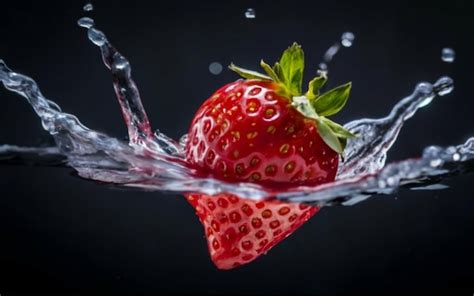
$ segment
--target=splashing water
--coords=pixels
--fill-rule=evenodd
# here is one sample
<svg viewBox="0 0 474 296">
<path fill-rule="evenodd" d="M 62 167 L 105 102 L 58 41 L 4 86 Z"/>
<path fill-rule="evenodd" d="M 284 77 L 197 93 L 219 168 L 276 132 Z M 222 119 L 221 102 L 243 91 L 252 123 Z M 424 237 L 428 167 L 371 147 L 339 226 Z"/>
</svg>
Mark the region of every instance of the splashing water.
<svg viewBox="0 0 474 296">
<path fill-rule="evenodd" d="M 445 148 L 434 146 L 426 148 L 421 157 L 385 165 L 387 153 L 395 141 L 405 121 L 412 117 L 418 109 L 428 105 L 436 98 L 451 93 L 454 82 L 448 77 L 442 77 L 433 84 L 425 82 L 418 84 L 413 93 L 396 104 L 388 116 L 378 119 L 361 119 L 347 123 L 345 127 L 359 136 L 348 141 L 344 162 L 340 163 L 336 182 L 312 187 L 301 186 L 280 190 L 266 188 L 254 183 L 229 183 L 200 176 L 186 165 L 184 150 L 187 139 L 186 134 L 178 142 L 157 131 L 153 132 L 141 101 L 138 89 L 131 76 L 131 67 L 127 59 L 112 46 L 103 32 L 97 29 L 92 18 L 83 17 L 77 23 L 88 30 L 88 37 L 100 50 L 104 64 L 112 71 L 114 89 L 127 127 L 130 141 L 126 143 L 86 127 L 74 115 L 63 112 L 57 104 L 43 96 L 35 81 L 29 77 L 10 70 L 4 62 L 0 60 L 0 80 L 8 90 L 18 93 L 26 99 L 40 119 L 44 129 L 55 139 L 56 147 L 37 148 L 6 145 L 0 146 L 0 162 L 22 162 L 26 160 L 45 165 L 66 165 L 74 168 L 81 177 L 124 186 L 175 192 L 199 192 L 211 195 L 224 192 L 232 193 L 242 198 L 259 199 L 272 197 L 291 202 L 303 202 L 321 206 L 338 204 L 351 205 L 361 201 L 375 194 L 391 194 L 401 186 L 432 190 L 442 188 L 437 183 L 447 177 L 473 170 L 474 148 L 474 138 L 470 138 L 466 143 Z M 355 36 L 344 32 L 347 42 L 352 42 Z M 339 48 L 330 54 L 331 59 Z"/>
<path fill-rule="evenodd" d="M 454 62 L 455 58 L 455 51 L 451 48 L 443 48 L 441 53 L 441 57 L 442 61 L 449 63 L 450 63 Z"/>
<path fill-rule="evenodd" d="M 323 57 L 323 61 L 319 64 L 319 72 L 328 72 L 328 66 L 334 57 L 339 51 L 341 47 L 341 45 L 344 47 L 350 47 L 352 46 L 355 39 L 355 35 L 351 32 L 344 32 L 341 36 L 341 40 L 337 42 L 327 49 Z"/>
</svg>

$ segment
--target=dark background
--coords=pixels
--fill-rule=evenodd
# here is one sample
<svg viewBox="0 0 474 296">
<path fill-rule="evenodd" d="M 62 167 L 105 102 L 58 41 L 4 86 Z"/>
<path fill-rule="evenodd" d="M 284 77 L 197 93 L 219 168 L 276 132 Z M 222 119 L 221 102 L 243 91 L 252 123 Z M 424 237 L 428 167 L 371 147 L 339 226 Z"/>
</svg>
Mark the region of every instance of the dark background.
<svg viewBox="0 0 474 296">
<path fill-rule="evenodd" d="M 219 271 L 210 262 L 200 225 L 186 201 L 178 195 L 122 190 L 74 178 L 69 169 L 2 165 L 0 171 L 0 295 L 87 295 L 184 293 L 225 294 L 285 294 L 338 295 L 379 294 L 473 295 L 474 291 L 474 190 L 472 174 L 449 181 L 451 188 L 441 191 L 400 191 L 397 195 L 376 197 L 355 206 L 325 208 L 297 232 L 254 263 L 232 271 Z M 378 3 L 323 1 L 215 1 L 153 3 L 146 1 L 94 1 L 95 10 L 90 15 L 118 49 L 129 58 L 147 110 L 154 127 L 176 138 L 185 133 L 195 110 L 218 87 L 237 78 L 227 70 L 217 76 L 209 74 L 208 65 L 215 60 L 227 66 L 231 61 L 255 69 L 261 57 L 272 63 L 284 48 L 296 40 L 303 45 L 307 58 L 306 79 L 313 75 L 326 48 L 335 42 L 344 31 L 354 31 L 356 38 L 353 48 L 342 50 L 331 65 L 330 86 L 353 80 L 353 91 L 347 107 L 337 118 L 340 123 L 358 118 L 383 116 L 402 97 L 408 95 L 419 81 L 433 81 L 446 74 L 454 78 L 456 87 L 451 95 L 438 99 L 408 122 L 388 158 L 392 160 L 419 155 L 425 146 L 459 144 L 474 134 L 472 86 L 474 19 L 474 1 Z M 47 97 L 56 101 L 66 111 L 75 114 L 88 126 L 122 138 L 126 133 L 112 89 L 109 73 L 101 63 L 98 49 L 87 40 L 85 30 L 76 26 L 76 19 L 86 14 L 82 10 L 83 1 L 3 1 L 0 22 L 0 58 L 17 71 L 34 77 Z M 0 143 L 39 145 L 48 139 L 31 109 L 21 97 L 0 88 Z M 456 49 L 456 61 L 451 64 L 441 62 L 440 53 L 445 45 Z M 257 19 L 245 19 L 244 12 L 249 6 L 256 9 Z"/>
</svg>

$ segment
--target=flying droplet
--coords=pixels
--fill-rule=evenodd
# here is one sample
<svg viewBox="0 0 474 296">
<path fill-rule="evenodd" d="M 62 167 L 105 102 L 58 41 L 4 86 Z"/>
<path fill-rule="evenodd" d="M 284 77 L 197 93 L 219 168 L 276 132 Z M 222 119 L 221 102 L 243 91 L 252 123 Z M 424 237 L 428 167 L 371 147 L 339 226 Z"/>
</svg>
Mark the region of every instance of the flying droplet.
<svg viewBox="0 0 474 296">
<path fill-rule="evenodd" d="M 317 71 L 318 75 L 322 75 L 327 74 L 328 70 L 328 66 L 325 62 L 321 62 L 318 66 L 319 67 Z"/>
<path fill-rule="evenodd" d="M 95 45 L 99 46 L 103 46 L 107 40 L 103 32 L 94 28 L 89 28 L 88 32 L 88 36 L 89 38 Z"/>
<path fill-rule="evenodd" d="M 434 159 L 430 161 L 430 166 L 433 167 L 438 167 L 442 165 L 443 163 L 444 162 L 440 159 Z"/>
<path fill-rule="evenodd" d="M 450 63 L 454 62 L 455 58 L 455 51 L 451 48 L 443 48 L 442 50 L 441 57 L 442 61 L 449 63 Z"/>
<path fill-rule="evenodd" d="M 345 47 L 351 47 L 355 38 L 355 35 L 351 32 L 344 32 L 341 37 L 341 44 Z"/>
<path fill-rule="evenodd" d="M 452 92 L 454 88 L 454 84 L 453 80 L 449 77 L 444 76 L 439 79 L 438 80 L 434 85 L 434 90 L 437 95 L 442 96 L 446 95 Z"/>
<path fill-rule="evenodd" d="M 452 158 L 453 158 L 454 161 L 459 161 L 461 159 L 461 155 L 460 154 L 456 152 L 457 153 L 454 153 Z"/>
<path fill-rule="evenodd" d="M 83 9 L 85 12 L 89 12 L 93 10 L 94 8 L 92 4 L 91 3 L 87 3 L 87 4 L 83 6 Z"/>
<path fill-rule="evenodd" d="M 255 9 L 252 8 L 248 8 L 245 12 L 245 17 L 248 19 L 252 19 L 256 18 L 256 14 Z"/>
<path fill-rule="evenodd" d="M 223 66 L 218 62 L 212 62 L 209 66 L 209 70 L 212 74 L 217 75 L 218 75 L 222 72 L 223 68 Z"/>
<path fill-rule="evenodd" d="M 79 26 L 86 28 L 88 28 L 88 29 L 94 26 L 94 20 L 88 17 L 83 17 L 79 19 L 77 23 L 78 23 Z"/>
<path fill-rule="evenodd" d="M 328 49 L 325 53 L 323 57 L 324 62 L 329 63 L 338 52 L 340 48 L 340 45 L 337 43 L 336 43 Z"/>
</svg>

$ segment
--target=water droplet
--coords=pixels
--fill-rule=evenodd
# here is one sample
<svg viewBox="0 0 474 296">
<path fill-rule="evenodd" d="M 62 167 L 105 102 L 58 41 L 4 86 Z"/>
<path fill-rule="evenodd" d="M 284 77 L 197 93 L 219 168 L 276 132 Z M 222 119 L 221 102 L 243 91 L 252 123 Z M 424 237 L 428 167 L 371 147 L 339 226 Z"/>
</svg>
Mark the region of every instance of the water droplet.
<svg viewBox="0 0 474 296">
<path fill-rule="evenodd" d="M 436 93 L 440 96 L 443 96 L 447 94 L 451 93 L 454 87 L 453 84 L 454 86 L 453 80 L 449 77 L 441 77 L 434 85 L 434 89 Z"/>
<path fill-rule="evenodd" d="M 392 176 L 388 178 L 387 179 L 386 181 L 388 185 L 393 187 L 394 186 L 398 184 L 398 178 L 397 180 L 396 176 Z"/>
<path fill-rule="evenodd" d="M 437 93 L 439 96 L 443 96 L 452 92 L 453 88 L 453 86 L 449 86 L 451 87 L 444 88 L 437 92 Z"/>
<path fill-rule="evenodd" d="M 341 44 L 345 47 L 351 47 L 355 38 L 355 35 L 351 32 L 344 32 L 341 37 Z"/>
<path fill-rule="evenodd" d="M 323 57 L 324 62 L 330 62 L 340 49 L 340 45 L 337 43 L 333 45 L 325 52 L 325 53 Z"/>
<path fill-rule="evenodd" d="M 319 64 L 319 67 L 318 74 L 322 74 L 322 72 L 326 72 L 327 74 L 327 71 L 328 67 L 326 63 L 323 62 Z"/>
<path fill-rule="evenodd" d="M 180 147 L 183 147 L 181 148 L 185 147 L 189 139 L 188 134 L 185 134 L 180 138 L 179 143 Z"/>
<path fill-rule="evenodd" d="M 218 62 L 212 62 L 209 66 L 209 70 L 212 74 L 217 75 L 218 75 L 222 72 L 223 68 L 223 66 Z"/>
<path fill-rule="evenodd" d="M 428 95 L 432 93 L 433 91 L 433 85 L 427 82 L 420 82 L 416 87 L 415 91 L 421 94 Z"/>
<path fill-rule="evenodd" d="M 458 153 L 454 153 L 452 158 L 453 158 L 454 161 L 459 161 L 461 159 L 461 155 Z"/>
<path fill-rule="evenodd" d="M 93 10 L 94 8 L 92 4 L 91 3 L 87 3 L 87 4 L 83 6 L 83 9 L 85 12 L 89 12 Z"/>
<path fill-rule="evenodd" d="M 88 29 L 94 26 L 94 20 L 88 17 L 83 17 L 79 19 L 77 23 L 78 23 L 79 26 L 86 28 L 88 28 Z"/>
<path fill-rule="evenodd" d="M 113 69 L 111 70 L 115 71 L 119 71 L 128 70 L 130 67 L 128 60 L 123 56 L 119 55 L 118 56 L 114 56 L 112 67 Z M 104 38 L 105 40 L 105 35 Z"/>
<path fill-rule="evenodd" d="M 443 48 L 442 50 L 441 57 L 442 61 L 449 63 L 450 63 L 454 62 L 455 58 L 455 51 L 451 48 Z"/>
<path fill-rule="evenodd" d="M 106 39 L 105 35 L 101 31 L 94 28 L 89 28 L 88 32 L 88 36 L 91 41 L 96 45 L 98 46 L 102 46 L 105 44 L 106 40 Z"/>
<path fill-rule="evenodd" d="M 256 13 L 254 9 L 252 8 L 248 8 L 245 12 L 245 17 L 248 19 L 252 19 L 256 18 Z"/>
<path fill-rule="evenodd" d="M 442 149 L 440 147 L 436 146 L 430 146 L 426 148 L 425 148 L 423 152 L 423 157 L 428 158 L 434 158 L 438 157 Z"/>
<path fill-rule="evenodd" d="M 441 159 L 434 159 L 430 161 L 430 166 L 433 167 L 437 167 L 441 165 L 443 164 L 441 163 L 443 163 Z"/>
</svg>

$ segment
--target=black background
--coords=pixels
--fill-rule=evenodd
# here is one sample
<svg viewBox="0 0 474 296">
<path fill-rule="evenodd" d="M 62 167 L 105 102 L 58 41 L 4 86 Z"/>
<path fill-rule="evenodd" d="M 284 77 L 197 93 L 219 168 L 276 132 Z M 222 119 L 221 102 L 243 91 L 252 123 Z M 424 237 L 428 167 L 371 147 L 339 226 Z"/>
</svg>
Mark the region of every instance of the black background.
<svg viewBox="0 0 474 296">
<path fill-rule="evenodd" d="M 219 271 L 210 262 L 200 225 L 186 201 L 178 195 L 120 190 L 74 178 L 68 169 L 0 165 L 0 295 L 84 295 L 185 293 L 224 294 L 286 294 L 337 295 L 380 294 L 472 295 L 474 291 L 474 191 L 472 175 L 462 176 L 448 183 L 452 188 L 442 191 L 401 191 L 396 196 L 374 198 L 355 206 L 326 208 L 297 232 L 254 263 L 232 271 Z M 214 60 L 226 65 L 233 61 L 244 67 L 255 68 L 261 57 L 272 63 L 293 40 L 303 45 L 307 58 L 306 79 L 313 75 L 325 50 L 345 31 L 355 32 L 356 38 L 353 48 L 342 50 L 331 65 L 330 86 L 353 80 L 353 91 L 347 107 L 336 119 L 342 123 L 361 117 L 381 117 L 401 98 L 409 94 L 418 81 L 433 81 L 446 74 L 454 78 L 456 87 L 451 95 L 438 99 L 408 122 L 388 158 L 392 160 L 418 155 L 429 144 L 447 145 L 461 143 L 474 134 L 472 85 L 474 22 L 474 2 L 446 1 L 442 3 L 391 2 L 375 4 L 353 1 L 342 3 L 335 1 L 241 1 L 152 3 L 145 1 L 96 1 L 91 16 L 120 51 L 131 60 L 134 75 L 153 126 L 176 138 L 185 132 L 195 110 L 215 89 L 237 77 L 228 71 L 216 76 L 209 73 L 208 66 Z M 98 49 L 87 40 L 85 31 L 75 21 L 84 14 L 81 1 L 3 1 L 0 22 L 0 58 L 17 71 L 34 77 L 47 97 L 56 101 L 66 111 L 75 114 L 88 126 L 122 138 L 126 133 L 110 82 L 110 75 L 101 62 Z M 48 139 L 31 109 L 21 97 L 0 88 L 0 143 L 39 145 Z M 456 61 L 451 64 L 441 62 L 440 53 L 445 45 L 456 49 Z M 245 19 L 244 12 L 249 6 L 256 9 L 257 19 Z"/>
</svg>

